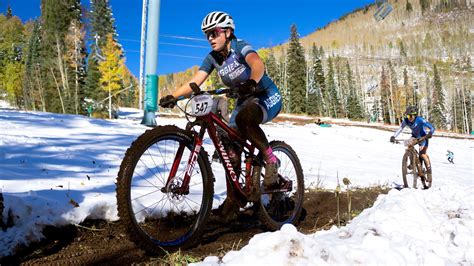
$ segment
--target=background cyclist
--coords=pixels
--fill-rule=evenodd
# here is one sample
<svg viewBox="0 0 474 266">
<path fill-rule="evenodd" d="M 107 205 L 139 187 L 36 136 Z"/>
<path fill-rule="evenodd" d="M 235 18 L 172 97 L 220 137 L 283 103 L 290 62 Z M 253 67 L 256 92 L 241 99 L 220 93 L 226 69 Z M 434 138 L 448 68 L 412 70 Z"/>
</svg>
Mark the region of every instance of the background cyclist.
<svg viewBox="0 0 474 266">
<path fill-rule="evenodd" d="M 405 112 L 405 117 L 402 122 L 401 126 L 399 128 L 390 139 L 390 142 L 395 142 L 395 138 L 401 133 L 405 126 L 407 126 L 411 129 L 412 133 L 412 137 L 417 138 L 425 136 L 428 138 L 419 144 L 419 149 L 420 161 L 425 163 L 427 175 L 427 179 L 430 183 L 432 177 L 432 173 L 430 160 L 427 154 L 429 140 L 427 139 L 431 138 L 434 133 L 435 129 L 428 121 L 421 117 L 417 115 L 418 111 L 416 106 L 408 106 Z M 426 128 L 430 129 L 428 133 L 424 130 Z"/>
</svg>

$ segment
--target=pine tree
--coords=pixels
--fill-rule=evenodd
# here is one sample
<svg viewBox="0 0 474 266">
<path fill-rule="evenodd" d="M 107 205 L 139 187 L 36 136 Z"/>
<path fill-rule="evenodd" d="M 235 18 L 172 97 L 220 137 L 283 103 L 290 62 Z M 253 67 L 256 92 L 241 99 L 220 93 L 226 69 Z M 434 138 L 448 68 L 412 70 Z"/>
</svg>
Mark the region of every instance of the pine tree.
<svg viewBox="0 0 474 266">
<path fill-rule="evenodd" d="M 429 11 L 430 5 L 430 0 L 418 0 L 420 1 L 421 11 L 422 9 L 422 14 L 423 14 L 427 11 Z"/>
<path fill-rule="evenodd" d="M 342 58 L 340 56 L 336 56 L 334 62 L 337 84 L 336 86 L 337 90 L 337 94 L 339 98 L 340 106 L 338 106 L 338 117 L 347 117 L 347 108 L 349 92 L 348 87 L 346 74 L 344 70 L 345 66 L 344 66 Z"/>
<path fill-rule="evenodd" d="M 310 78 L 309 80 L 310 82 L 308 96 L 307 113 L 312 115 L 315 114 L 319 116 L 323 115 L 323 108 L 322 89 L 320 85 L 318 80 L 322 73 L 318 72 L 322 68 L 319 50 L 313 42 L 311 53 L 312 57 L 311 63 L 310 74 L 309 73 Z M 324 76 L 323 79 L 324 82 Z"/>
<path fill-rule="evenodd" d="M 405 94 L 406 96 L 405 103 L 407 106 L 410 105 L 416 105 L 416 103 L 414 102 L 414 98 L 413 89 L 411 85 L 410 87 L 408 73 L 407 68 L 405 68 L 403 73 L 404 81 Z"/>
<path fill-rule="evenodd" d="M 349 89 L 348 104 L 347 103 L 348 109 L 348 118 L 353 119 L 359 120 L 364 118 L 364 113 L 363 109 L 356 92 L 356 85 L 354 81 L 352 71 L 351 69 L 348 61 L 346 61 L 347 80 L 348 82 Z"/>
<path fill-rule="evenodd" d="M 99 62 L 98 69 L 101 74 L 100 82 L 104 90 L 108 92 L 108 99 L 109 105 L 108 109 L 109 113 L 109 119 L 113 118 L 112 117 L 112 98 L 117 91 L 120 90 L 122 80 L 125 76 L 126 72 L 125 64 L 124 63 L 124 59 L 121 59 L 122 55 L 121 49 L 114 40 L 111 33 L 107 37 L 107 41 L 103 49 L 103 55 L 105 60 Z"/>
<path fill-rule="evenodd" d="M 108 34 L 112 34 L 113 39 L 117 35 L 114 23 L 115 23 L 110 5 L 108 0 L 91 0 L 91 10 L 89 14 L 90 21 L 89 30 L 90 51 L 91 51 L 87 60 L 87 76 L 85 80 L 84 91 L 85 96 L 91 100 L 96 102 L 99 101 L 105 97 L 104 91 L 100 86 L 100 73 L 98 70 L 98 64 L 103 58 L 102 51 L 101 50 L 105 43 Z M 100 108 L 98 105 L 96 108 Z"/>
<path fill-rule="evenodd" d="M 301 113 L 305 112 L 306 80 L 306 65 L 303 48 L 299 41 L 299 36 L 296 25 L 291 25 L 291 33 L 288 51 L 288 61 L 287 66 L 290 107 L 290 112 L 295 113 Z"/>
<path fill-rule="evenodd" d="M 404 113 L 406 108 L 406 104 L 404 99 L 406 98 L 405 91 L 398 84 L 397 74 L 391 61 L 389 59 L 388 64 L 388 68 L 390 79 L 390 84 L 392 96 L 391 101 L 392 108 L 393 110 L 393 114 L 395 118 L 395 123 L 400 124 L 403 117 L 403 113 Z"/>
<path fill-rule="evenodd" d="M 409 12 L 413 11 L 413 8 L 411 3 L 407 0 L 406 3 L 406 11 Z"/>
<path fill-rule="evenodd" d="M 465 88 L 463 84 L 463 87 L 461 91 L 462 92 L 462 96 L 464 100 L 464 114 L 466 127 L 466 131 L 464 131 L 468 134 L 472 134 L 473 128 L 473 116 L 472 111 L 473 103 L 472 101 L 473 97 L 472 93 L 473 93 L 470 89 L 473 86 L 468 86 L 469 89 L 466 89 Z M 466 81 L 471 85 L 472 85 L 470 79 Z"/>
<path fill-rule="evenodd" d="M 112 10 L 110 5 L 109 0 L 91 0 L 90 22 L 91 24 L 91 39 L 94 43 L 91 45 L 97 45 L 100 49 L 105 45 L 108 34 L 112 34 L 112 38 L 116 38 L 115 19 L 114 21 Z"/>
<path fill-rule="evenodd" d="M 9 6 L 7 7 L 6 18 L 9 19 L 13 17 L 11 6 Z"/>
<path fill-rule="evenodd" d="M 333 61 L 332 57 L 328 57 L 328 70 L 326 79 L 327 85 L 326 84 L 327 92 L 325 98 L 329 99 L 328 100 L 327 105 L 328 103 L 328 115 L 332 117 L 338 118 L 340 116 L 337 116 L 341 113 L 340 106 L 340 101 L 337 92 L 337 86 L 334 77 L 334 70 Z"/>
<path fill-rule="evenodd" d="M 446 128 L 446 119 L 445 115 L 446 111 L 444 103 L 445 99 L 440 76 L 436 65 L 435 63 L 433 69 L 434 83 L 434 87 L 432 97 L 432 111 L 431 109 L 433 124 L 434 122 L 435 127 Z"/>
<path fill-rule="evenodd" d="M 276 80 L 277 84 L 276 83 L 277 86 L 280 90 L 282 97 L 282 111 L 283 113 L 287 113 L 291 112 L 290 109 L 290 94 L 288 86 L 288 74 L 287 72 L 288 68 L 287 59 L 288 55 L 285 49 L 283 49 L 282 54 L 282 55 L 279 60 L 278 65 L 278 69 L 279 69 L 278 73 L 279 79 Z"/>
<path fill-rule="evenodd" d="M 40 22 L 38 19 L 33 22 L 33 26 L 26 51 L 25 62 L 25 76 L 24 87 L 25 107 L 30 109 L 36 110 L 36 106 L 43 105 L 40 95 L 41 91 L 37 85 L 40 81 L 36 75 L 35 69 L 35 65 L 38 65 L 40 62 Z"/>
<path fill-rule="evenodd" d="M 328 101 L 326 85 L 325 74 L 322 61 L 323 61 L 324 53 L 324 52 L 322 45 L 317 53 L 317 56 L 315 61 L 314 70 L 315 79 L 316 83 L 316 87 L 319 88 L 319 91 L 321 99 L 321 105 L 318 109 L 319 111 L 319 115 L 323 115 L 324 114 L 328 115 Z"/>
<path fill-rule="evenodd" d="M 460 89 L 455 89 L 453 92 L 453 101 L 452 108 L 451 112 L 453 116 L 453 118 L 451 121 L 451 129 L 456 132 L 464 133 L 466 132 L 464 120 L 464 106 L 463 99 L 461 93 L 462 88 Z"/>
<path fill-rule="evenodd" d="M 375 100 L 371 110 L 370 109 L 371 115 L 374 119 L 374 122 L 378 122 L 380 114 L 380 105 L 378 100 Z"/>
<path fill-rule="evenodd" d="M 381 79 L 380 83 L 381 93 L 381 97 L 380 101 L 382 112 L 382 116 L 385 123 L 390 123 L 391 119 L 390 118 L 390 96 L 390 87 L 388 78 L 386 74 L 385 69 L 386 68 L 382 67 Z"/>
</svg>

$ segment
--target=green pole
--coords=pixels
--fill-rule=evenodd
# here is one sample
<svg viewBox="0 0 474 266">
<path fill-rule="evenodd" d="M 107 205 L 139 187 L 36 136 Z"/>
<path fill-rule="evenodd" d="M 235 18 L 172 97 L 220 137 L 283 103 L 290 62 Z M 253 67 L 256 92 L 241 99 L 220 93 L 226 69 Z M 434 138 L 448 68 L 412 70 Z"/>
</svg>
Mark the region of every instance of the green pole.
<svg viewBox="0 0 474 266">
<path fill-rule="evenodd" d="M 149 0 L 148 7 L 147 31 L 146 36 L 146 55 L 145 74 L 146 72 L 145 81 L 145 95 L 144 104 L 145 102 L 144 115 L 141 123 L 148 126 L 156 126 L 155 113 L 157 111 L 158 85 L 157 67 L 158 63 L 158 44 L 159 22 L 160 0 Z"/>
</svg>

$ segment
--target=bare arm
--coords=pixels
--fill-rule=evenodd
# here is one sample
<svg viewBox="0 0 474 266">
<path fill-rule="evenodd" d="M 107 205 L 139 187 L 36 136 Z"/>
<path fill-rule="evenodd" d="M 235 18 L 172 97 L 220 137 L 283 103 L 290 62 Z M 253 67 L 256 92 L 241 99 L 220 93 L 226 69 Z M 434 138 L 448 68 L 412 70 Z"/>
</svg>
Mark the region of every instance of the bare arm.
<svg viewBox="0 0 474 266">
<path fill-rule="evenodd" d="M 209 75 L 207 72 L 200 70 L 187 82 L 173 92 L 172 95 L 173 97 L 177 98 L 180 96 L 186 96 L 190 94 L 191 94 L 192 90 L 189 84 L 193 82 L 197 84 L 199 86 L 206 80 Z"/>
<path fill-rule="evenodd" d="M 250 66 L 251 70 L 251 74 L 250 79 L 254 80 L 258 83 L 261 79 L 263 76 L 265 68 L 262 59 L 257 55 L 259 54 L 253 52 L 248 54 L 245 58 L 246 62 Z"/>
</svg>

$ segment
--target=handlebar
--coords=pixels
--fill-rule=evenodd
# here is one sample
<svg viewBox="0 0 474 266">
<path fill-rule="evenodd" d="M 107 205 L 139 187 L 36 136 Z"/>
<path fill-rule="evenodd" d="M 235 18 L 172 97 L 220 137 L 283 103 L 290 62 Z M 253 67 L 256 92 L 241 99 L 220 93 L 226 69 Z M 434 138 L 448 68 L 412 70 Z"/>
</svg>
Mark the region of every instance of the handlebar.
<svg viewBox="0 0 474 266">
<path fill-rule="evenodd" d="M 176 100 L 176 101 L 180 101 L 188 98 L 192 98 L 194 96 L 200 95 L 205 93 L 213 95 L 230 94 L 230 97 L 232 97 L 237 93 L 238 89 L 239 88 L 220 88 L 215 90 L 203 91 L 200 88 L 196 83 L 193 82 L 189 84 L 192 90 L 193 91 L 189 97 L 183 96 L 179 96 Z"/>
<path fill-rule="evenodd" d="M 413 141 L 414 142 L 409 145 L 413 146 L 416 145 L 422 142 L 428 138 L 428 135 L 425 135 L 425 136 L 418 138 L 417 138 Z M 397 143 L 398 144 L 402 142 L 408 141 L 410 139 L 396 139 L 394 143 Z"/>
</svg>

